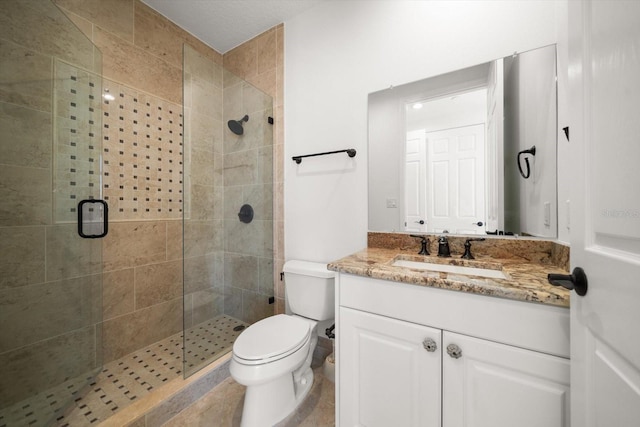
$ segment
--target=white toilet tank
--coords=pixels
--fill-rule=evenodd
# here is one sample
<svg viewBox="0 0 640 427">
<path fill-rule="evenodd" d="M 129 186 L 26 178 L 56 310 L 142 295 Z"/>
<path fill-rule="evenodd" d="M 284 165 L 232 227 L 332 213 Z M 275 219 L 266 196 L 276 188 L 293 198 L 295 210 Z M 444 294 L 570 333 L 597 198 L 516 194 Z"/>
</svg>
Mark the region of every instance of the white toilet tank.
<svg viewBox="0 0 640 427">
<path fill-rule="evenodd" d="M 285 291 L 290 310 L 295 314 L 319 321 L 334 319 L 335 284 L 335 273 L 326 269 L 328 264 L 295 260 L 290 260 L 285 263 L 283 268 L 286 286 Z"/>
</svg>

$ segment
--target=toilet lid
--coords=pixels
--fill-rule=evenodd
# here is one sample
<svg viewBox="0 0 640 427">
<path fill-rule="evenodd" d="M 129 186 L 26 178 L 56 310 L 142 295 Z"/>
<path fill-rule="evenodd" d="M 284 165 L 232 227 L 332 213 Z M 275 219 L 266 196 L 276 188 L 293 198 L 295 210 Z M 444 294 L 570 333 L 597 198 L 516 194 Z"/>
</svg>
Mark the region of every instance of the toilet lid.
<svg viewBox="0 0 640 427">
<path fill-rule="evenodd" d="M 296 350 L 304 344 L 309 336 L 310 326 L 308 322 L 302 319 L 295 317 L 281 314 L 264 319 L 250 326 L 244 331 L 240 335 L 235 341 L 233 348 L 234 355 L 242 359 L 249 360 L 262 360 L 271 358 L 291 352 Z"/>
</svg>

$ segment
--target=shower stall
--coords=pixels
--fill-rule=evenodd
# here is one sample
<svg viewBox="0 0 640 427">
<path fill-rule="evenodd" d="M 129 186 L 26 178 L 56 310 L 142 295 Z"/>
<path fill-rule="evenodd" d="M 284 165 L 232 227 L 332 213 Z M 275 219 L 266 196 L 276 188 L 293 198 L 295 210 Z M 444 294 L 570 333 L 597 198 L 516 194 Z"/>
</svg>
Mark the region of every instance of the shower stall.
<svg viewBox="0 0 640 427">
<path fill-rule="evenodd" d="M 245 326 L 273 314 L 273 140 L 272 99 L 189 45 L 184 46 L 180 103 L 102 75 L 104 57 L 94 43 L 50 0 L 2 0 L 0 10 L 0 426 L 95 425 L 174 381 L 180 381 L 230 351 L 233 341 Z M 240 122 L 241 134 L 232 131 L 228 122 L 249 116 Z M 99 199 L 108 203 L 108 213 L 96 203 Z M 79 206 L 84 206 L 84 218 L 79 221 Z M 90 238 L 105 231 L 105 238 Z"/>
</svg>

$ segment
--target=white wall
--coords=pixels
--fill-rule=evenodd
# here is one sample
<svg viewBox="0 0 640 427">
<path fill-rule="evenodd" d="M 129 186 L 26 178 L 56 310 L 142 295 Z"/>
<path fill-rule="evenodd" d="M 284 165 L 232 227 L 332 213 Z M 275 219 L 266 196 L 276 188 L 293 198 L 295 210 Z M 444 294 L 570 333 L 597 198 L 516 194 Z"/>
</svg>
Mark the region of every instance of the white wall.
<svg viewBox="0 0 640 427">
<path fill-rule="evenodd" d="M 328 1 L 285 23 L 285 258 L 330 261 L 366 247 L 367 229 L 367 93 L 451 71 L 556 42 L 556 1 L 473 1 Z M 299 166 L 290 160 L 290 156 L 344 148 L 357 148 L 358 156 L 350 161 L 345 154 L 306 159 Z"/>
</svg>

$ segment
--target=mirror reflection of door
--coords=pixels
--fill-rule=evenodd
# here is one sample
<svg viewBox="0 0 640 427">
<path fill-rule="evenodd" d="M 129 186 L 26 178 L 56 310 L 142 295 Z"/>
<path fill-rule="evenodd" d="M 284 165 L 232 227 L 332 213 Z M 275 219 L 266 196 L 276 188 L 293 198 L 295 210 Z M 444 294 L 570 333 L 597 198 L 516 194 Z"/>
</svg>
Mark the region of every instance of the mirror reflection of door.
<svg viewBox="0 0 640 427">
<path fill-rule="evenodd" d="M 407 132 L 406 146 L 405 167 L 405 185 L 404 210 L 405 214 L 404 225 L 404 231 L 411 232 L 427 232 L 426 209 L 427 167 L 425 130 Z"/>
<path fill-rule="evenodd" d="M 427 218 L 428 230 L 435 233 L 484 234 L 485 192 L 484 124 L 480 124 L 426 133 L 427 158 L 429 174 L 427 188 Z"/>
</svg>

